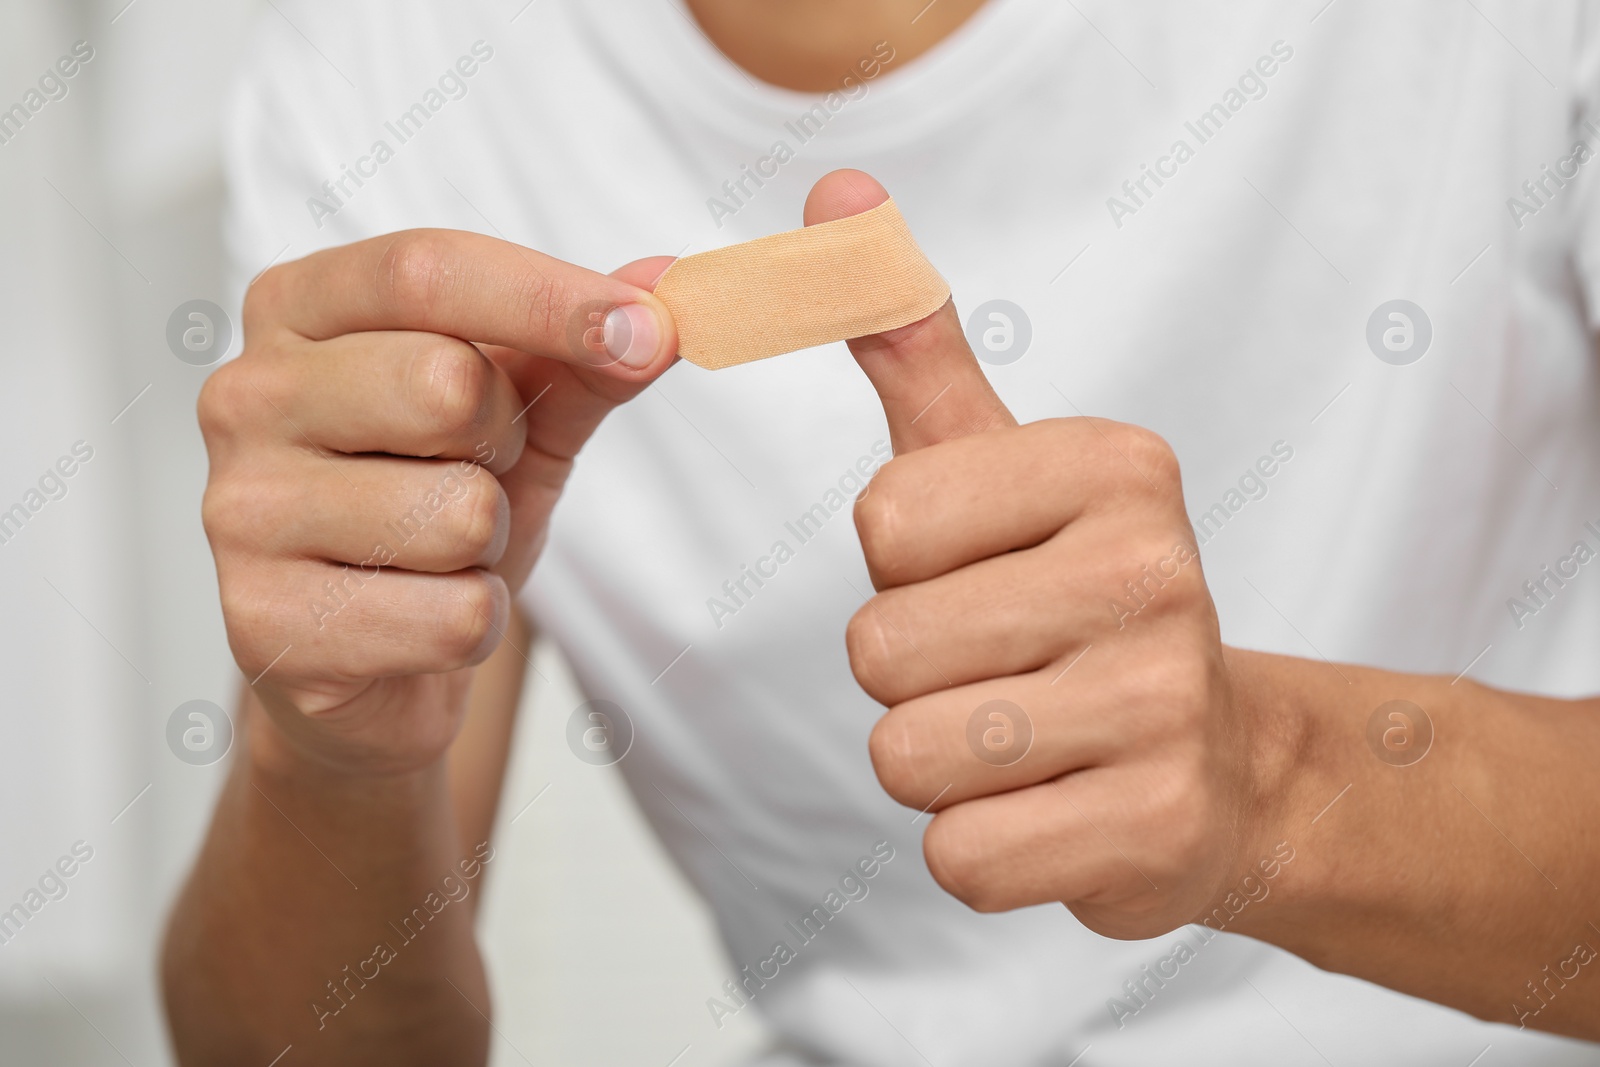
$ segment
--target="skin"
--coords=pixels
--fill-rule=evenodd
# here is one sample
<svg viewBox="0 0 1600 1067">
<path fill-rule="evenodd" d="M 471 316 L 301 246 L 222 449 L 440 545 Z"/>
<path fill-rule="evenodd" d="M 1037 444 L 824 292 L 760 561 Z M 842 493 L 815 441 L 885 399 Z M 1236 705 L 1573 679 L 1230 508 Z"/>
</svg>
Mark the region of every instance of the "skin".
<svg viewBox="0 0 1600 1067">
<path fill-rule="evenodd" d="M 269 1062 L 292 1043 L 299 1063 L 483 1062 L 488 1045 L 488 993 L 472 930 L 476 880 L 493 858 L 489 839 L 529 636 L 509 607 L 545 541 L 546 523 L 578 449 L 610 409 L 639 392 L 676 358 L 671 318 L 648 291 L 668 260 L 641 261 L 606 277 L 484 236 L 444 231 L 411 231 L 319 253 L 268 271 L 251 286 L 244 309 L 245 353 L 209 378 L 198 408 L 212 466 L 202 516 L 216 560 L 229 643 L 246 680 L 243 740 L 199 858 L 169 923 L 161 972 L 175 1044 L 184 1064 Z M 660 326 L 637 368 L 616 361 L 584 326 L 617 305 L 643 308 Z M 403 942 L 391 925 L 440 888 L 449 875 L 470 894 L 450 901 L 388 960 L 365 966 L 378 942 Z M 413 534 L 402 543 L 394 524 L 410 521 Z"/>
<path fill-rule="evenodd" d="M 887 710 L 871 736 L 873 766 L 892 797 L 935 813 L 923 846 L 943 887 L 980 911 L 1060 900 L 1097 932 L 1143 938 L 1222 912 L 1227 929 L 1277 943 L 1319 964 L 1509 1023 L 1522 1002 L 1527 1026 L 1600 1038 L 1600 967 L 1532 994 L 1584 939 L 1600 945 L 1593 767 L 1600 750 L 1595 702 L 1532 698 L 1459 682 L 1245 652 L 1223 646 L 1199 559 L 1169 563 L 1192 539 L 1173 453 L 1151 432 L 1102 420 L 1061 419 L 1019 427 L 988 386 L 949 305 L 920 323 L 850 344 L 887 414 L 896 454 L 857 506 L 856 521 L 876 591 L 844 635 L 857 679 Z M 231 646 L 245 678 L 240 743 L 208 837 L 168 927 L 161 972 L 175 1045 L 184 1065 L 270 1062 L 291 1043 L 296 1064 L 485 1063 L 492 1010 L 472 927 L 530 635 L 509 604 L 535 562 L 573 457 L 601 419 L 670 366 L 676 340 L 649 290 L 668 260 L 638 261 L 607 277 L 478 235 L 415 230 L 317 254 L 263 274 L 246 298 L 244 355 L 210 378 L 199 409 L 213 468 L 204 505 Z M 826 89 L 880 38 L 909 61 L 957 27 L 981 0 L 943 0 L 912 24 L 906 3 L 691 1 L 710 38 L 755 76 L 793 88 Z M 443 909 L 333 1016 L 329 991 L 450 873 L 472 891 Z M 1426 708 L 1437 735 L 1425 759 L 1402 768 L 1375 759 L 1364 737 L 1373 708 L 1399 697 Z M 624 303 L 649 308 L 662 330 L 642 367 L 620 365 L 568 324 Z M 1009 700 L 1032 727 L 1026 754 L 1004 766 L 979 758 L 967 735 L 975 708 Z M 822 179 L 805 206 L 808 225 L 868 210 L 886 194 L 858 171 Z M 435 514 L 373 580 L 350 579 L 389 527 L 455 475 Z M 1107 608 L 1149 566 L 1172 573 L 1135 614 Z M 333 615 L 307 610 L 340 582 Z"/>
<path fill-rule="evenodd" d="M 729 58 L 763 81 L 794 90 L 818 93 L 836 89 L 858 60 L 871 55 L 880 40 L 893 46 L 896 65 L 916 59 L 950 35 L 984 4 L 984 0 L 806 0 L 791 2 L 736 0 L 687 0 L 687 5 L 708 38 Z"/>
<path fill-rule="evenodd" d="M 905 806 L 937 813 L 925 831 L 924 856 L 937 882 L 977 911 L 996 911 L 1060 901 L 1093 931 L 1124 940 L 1155 937 L 1189 922 L 1273 942 L 1317 964 L 1496 1021 L 1600 1040 L 1600 897 L 1600 795 L 1592 781 L 1600 750 L 1600 700 L 1562 701 L 1494 690 L 1474 683 L 1250 652 L 1224 646 L 1187 515 L 1176 456 L 1153 432 L 1092 417 L 1017 424 L 985 380 L 951 304 L 927 320 L 849 345 L 883 400 L 895 453 L 856 504 L 855 520 L 876 593 L 852 618 L 845 638 L 860 685 L 888 709 L 871 734 L 870 754 L 882 786 Z M 1435 739 L 1420 760 L 1403 766 L 1377 758 L 1366 737 L 1373 710 L 1396 699 L 1425 708 Z M 867 210 L 888 196 L 869 176 L 839 171 L 813 193 L 807 216 Z M 1017 746 L 988 761 L 968 738 L 974 714 Z M 1004 700 L 998 721 L 978 710 Z M 1144 583 L 1139 601 L 1129 598 L 1127 582 Z"/>
</svg>

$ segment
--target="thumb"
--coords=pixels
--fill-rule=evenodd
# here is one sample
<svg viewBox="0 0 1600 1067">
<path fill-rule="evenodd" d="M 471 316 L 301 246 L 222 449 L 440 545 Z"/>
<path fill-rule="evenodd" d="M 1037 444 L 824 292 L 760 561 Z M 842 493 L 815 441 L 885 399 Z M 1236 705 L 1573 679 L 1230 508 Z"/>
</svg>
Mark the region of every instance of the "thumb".
<svg viewBox="0 0 1600 1067">
<path fill-rule="evenodd" d="M 898 454 L 943 441 L 1017 423 L 987 380 L 964 335 L 953 301 L 949 301 L 926 318 L 893 330 L 848 341 L 850 349 L 880 397 L 888 423 L 893 451 Z M 808 196 L 804 211 L 804 224 L 811 225 L 851 216 L 875 208 L 890 197 L 882 185 L 862 171 L 836 169 L 819 180 Z"/>
</svg>

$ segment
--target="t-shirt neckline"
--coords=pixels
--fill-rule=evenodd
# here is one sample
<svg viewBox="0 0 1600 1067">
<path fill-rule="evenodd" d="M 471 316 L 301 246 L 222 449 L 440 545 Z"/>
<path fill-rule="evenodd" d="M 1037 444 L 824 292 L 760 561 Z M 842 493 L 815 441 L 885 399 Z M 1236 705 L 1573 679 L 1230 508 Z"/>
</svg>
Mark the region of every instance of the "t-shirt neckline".
<svg viewBox="0 0 1600 1067">
<path fill-rule="evenodd" d="M 931 136 L 1032 69 L 1032 61 L 1048 43 L 1051 35 L 1039 32 L 1042 22 L 1055 20 L 1057 5 L 1051 0 L 990 0 L 947 38 L 909 62 L 890 61 L 867 85 L 867 92 L 848 99 L 839 112 L 851 118 L 829 130 L 828 141 L 841 153 L 879 151 Z M 689 113 L 756 147 L 764 147 L 782 125 L 820 102 L 827 94 L 796 91 L 759 81 L 710 42 L 683 0 L 640 0 L 636 3 L 638 55 L 651 56 L 657 98 L 667 104 L 674 95 Z M 872 60 L 870 51 L 859 60 Z"/>
</svg>

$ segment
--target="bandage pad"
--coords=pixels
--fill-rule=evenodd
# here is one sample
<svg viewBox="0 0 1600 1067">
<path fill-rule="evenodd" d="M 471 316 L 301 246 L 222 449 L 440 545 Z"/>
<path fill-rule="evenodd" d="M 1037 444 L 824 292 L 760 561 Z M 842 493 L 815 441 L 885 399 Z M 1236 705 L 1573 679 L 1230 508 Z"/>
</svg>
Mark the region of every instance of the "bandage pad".
<svg viewBox="0 0 1600 1067">
<path fill-rule="evenodd" d="M 950 288 L 917 246 L 892 199 L 856 215 L 675 260 L 654 289 L 674 317 L 681 357 L 707 369 L 721 369 L 821 344 L 873 334 L 905 326 L 934 312 L 949 298 Z"/>
</svg>

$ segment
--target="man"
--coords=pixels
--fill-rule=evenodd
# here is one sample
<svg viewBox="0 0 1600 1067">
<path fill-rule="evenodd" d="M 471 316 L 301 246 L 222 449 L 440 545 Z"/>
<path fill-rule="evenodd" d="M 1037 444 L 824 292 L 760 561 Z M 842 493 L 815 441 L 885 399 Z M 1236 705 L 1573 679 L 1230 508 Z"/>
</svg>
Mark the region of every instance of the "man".
<svg viewBox="0 0 1600 1067">
<path fill-rule="evenodd" d="M 739 974 L 707 1012 L 761 1009 L 782 1042 L 764 1064 L 1591 1063 L 1600 1033 L 1600 848 L 1596 847 L 1600 601 L 1600 385 L 1596 375 L 1595 22 L 1588 6 L 1152 4 L 1120 13 L 1038 0 L 753 4 L 733 0 L 546 2 L 455 11 L 407 2 L 269 12 L 232 128 L 235 248 L 245 275 L 294 248 L 254 282 L 244 306 L 245 356 L 214 374 L 199 409 L 214 467 L 205 505 L 233 650 L 247 679 L 245 742 L 167 943 L 166 998 L 184 1063 L 266 1062 L 291 1042 L 298 1063 L 482 1063 L 488 998 L 466 908 L 427 907 L 423 932 L 392 929 L 450 875 L 481 875 L 527 641 L 517 604 L 563 645 L 595 705 L 574 712 L 577 728 L 632 735 L 622 766 L 645 812 L 714 909 Z M 672 364 L 675 328 L 650 290 L 672 253 L 746 239 L 875 207 L 890 190 L 954 292 L 954 304 L 892 333 L 714 374 Z"/>
</svg>

